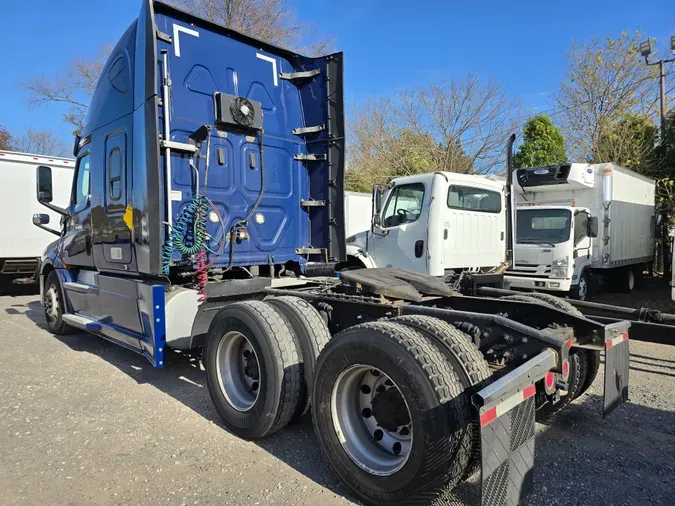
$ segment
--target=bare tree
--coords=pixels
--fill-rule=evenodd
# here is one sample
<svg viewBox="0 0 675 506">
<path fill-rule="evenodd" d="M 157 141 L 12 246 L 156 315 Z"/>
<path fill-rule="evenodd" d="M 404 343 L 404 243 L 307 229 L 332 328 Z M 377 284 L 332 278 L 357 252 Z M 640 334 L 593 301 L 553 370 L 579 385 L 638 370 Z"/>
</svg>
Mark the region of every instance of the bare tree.
<svg viewBox="0 0 675 506">
<path fill-rule="evenodd" d="M 361 188 L 368 185 L 364 181 L 379 182 L 388 177 L 433 171 L 446 171 L 468 173 L 485 173 L 502 166 L 504 141 L 513 128 L 512 115 L 520 102 L 509 97 L 501 84 L 486 79 L 483 83 L 478 75 L 470 74 L 463 78 L 437 81 L 427 86 L 400 91 L 392 97 L 371 99 L 354 108 L 353 121 L 349 128 L 350 134 L 348 166 L 350 181 L 358 181 Z"/>
<path fill-rule="evenodd" d="M 638 46 L 644 35 L 638 30 L 634 35 L 626 31 L 615 39 L 598 40 L 582 45 L 573 44 L 567 55 L 568 69 L 559 91 L 555 96 L 555 103 L 561 111 L 557 117 L 567 143 L 571 159 L 580 160 L 598 158 L 599 143 L 602 137 L 628 116 L 633 115 L 650 116 L 655 113 L 657 88 L 653 79 L 655 69 L 644 64 L 639 55 Z"/>
<path fill-rule="evenodd" d="M 63 141 L 57 138 L 54 133 L 48 130 L 41 130 L 28 127 L 25 129 L 24 133 L 13 138 L 11 146 L 11 150 L 27 153 L 51 156 L 68 156 L 68 150 Z"/>
<path fill-rule="evenodd" d="M 0 124 L 0 150 L 10 150 L 12 145 L 12 137 L 8 130 Z"/>
<path fill-rule="evenodd" d="M 172 3 L 201 17 L 272 44 L 312 55 L 322 54 L 330 50 L 334 41 L 331 37 L 319 33 L 317 27 L 312 23 L 300 20 L 295 9 L 288 0 L 173 0 Z"/>
<path fill-rule="evenodd" d="M 75 133 L 79 133 L 83 126 L 90 99 L 95 89 L 100 74 L 111 51 L 110 46 L 103 46 L 95 57 L 88 59 L 79 57 L 67 64 L 64 70 L 58 75 L 52 78 L 48 78 L 44 76 L 37 76 L 23 83 L 24 88 L 29 92 L 28 105 L 35 107 L 56 103 L 65 104 L 67 108 L 63 115 L 65 121 L 71 124 L 74 128 Z"/>
</svg>

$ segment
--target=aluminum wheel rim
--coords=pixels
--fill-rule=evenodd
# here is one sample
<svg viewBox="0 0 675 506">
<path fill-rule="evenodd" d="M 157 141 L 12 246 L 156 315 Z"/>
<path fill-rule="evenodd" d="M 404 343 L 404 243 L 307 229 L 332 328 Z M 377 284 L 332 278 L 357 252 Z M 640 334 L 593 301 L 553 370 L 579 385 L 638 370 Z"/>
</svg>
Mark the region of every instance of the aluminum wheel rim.
<svg viewBox="0 0 675 506">
<path fill-rule="evenodd" d="M 59 300 L 55 285 L 50 285 L 49 289 L 45 292 L 43 302 L 44 300 L 44 309 L 45 315 L 49 321 L 55 321 L 58 317 L 58 306 Z"/>
<path fill-rule="evenodd" d="M 410 410 L 397 385 L 382 371 L 371 366 L 359 364 L 352 366 L 341 373 L 334 385 L 331 397 L 331 414 L 336 433 L 343 448 L 355 464 L 373 475 L 388 476 L 397 472 L 405 465 L 411 453 L 413 430 L 410 418 Z M 388 428 L 383 427 L 377 420 L 376 407 L 382 407 L 375 399 L 381 393 L 395 397 L 400 396 L 401 404 L 397 413 L 403 417 L 403 408 L 407 413 L 408 423 L 399 425 L 396 430 L 392 430 L 391 421 Z"/>
<path fill-rule="evenodd" d="M 230 405 L 236 410 L 242 412 L 250 410 L 257 401 L 261 387 L 260 366 L 254 350 L 250 342 L 244 335 L 237 331 L 230 331 L 223 336 L 219 342 L 216 354 L 216 364 L 218 381 L 222 393 Z"/>
<path fill-rule="evenodd" d="M 578 291 L 580 300 L 585 300 L 587 293 L 587 284 L 585 276 L 582 276 L 579 281 L 579 287 Z"/>
</svg>

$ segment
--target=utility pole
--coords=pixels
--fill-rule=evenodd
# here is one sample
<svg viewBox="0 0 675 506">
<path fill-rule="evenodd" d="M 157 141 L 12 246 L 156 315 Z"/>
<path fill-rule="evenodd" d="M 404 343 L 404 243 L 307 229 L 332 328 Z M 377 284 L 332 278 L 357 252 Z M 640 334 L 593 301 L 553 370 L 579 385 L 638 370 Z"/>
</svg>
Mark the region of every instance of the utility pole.
<svg viewBox="0 0 675 506">
<path fill-rule="evenodd" d="M 649 62 L 649 57 L 652 52 L 651 41 L 647 40 L 640 44 L 640 53 L 645 58 L 645 62 L 648 66 L 659 65 L 660 95 L 660 135 L 661 143 L 663 143 L 665 136 L 666 110 L 667 106 L 666 101 L 664 64 L 675 62 L 675 58 L 667 59 L 660 59 L 654 62 Z M 675 36 L 671 36 L 670 45 L 671 43 L 671 53 L 675 54 Z"/>
</svg>

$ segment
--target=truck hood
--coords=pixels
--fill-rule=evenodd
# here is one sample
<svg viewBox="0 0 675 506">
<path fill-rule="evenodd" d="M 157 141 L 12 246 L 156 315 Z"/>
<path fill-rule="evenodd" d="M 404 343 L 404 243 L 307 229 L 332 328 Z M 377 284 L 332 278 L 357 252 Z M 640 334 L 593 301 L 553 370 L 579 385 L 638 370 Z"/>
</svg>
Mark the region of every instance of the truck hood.
<svg viewBox="0 0 675 506">
<path fill-rule="evenodd" d="M 515 264 L 518 270 L 529 267 L 530 268 L 549 269 L 554 259 L 558 259 L 565 256 L 565 249 L 563 244 L 559 244 L 552 246 L 545 244 L 516 244 L 514 250 L 514 256 Z M 544 270 L 539 274 L 544 274 Z"/>
</svg>

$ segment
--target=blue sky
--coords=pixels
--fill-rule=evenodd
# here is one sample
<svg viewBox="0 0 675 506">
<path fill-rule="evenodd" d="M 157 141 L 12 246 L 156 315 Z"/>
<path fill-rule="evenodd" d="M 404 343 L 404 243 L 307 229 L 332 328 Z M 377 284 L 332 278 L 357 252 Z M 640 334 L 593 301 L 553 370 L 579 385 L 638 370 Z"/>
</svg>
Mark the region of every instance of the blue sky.
<svg viewBox="0 0 675 506">
<path fill-rule="evenodd" d="M 565 68 L 565 52 L 572 41 L 584 42 L 594 37 L 615 37 L 624 29 L 640 27 L 650 36 L 658 39 L 662 50 L 675 32 L 675 4 L 674 0 L 626 1 L 569 0 L 564 2 L 524 1 L 511 2 L 487 0 L 480 2 L 380 0 L 291 0 L 301 16 L 336 37 L 336 46 L 345 52 L 345 97 L 352 102 L 442 77 L 461 76 L 472 70 L 505 83 L 510 93 L 521 98 L 528 110 L 545 109 L 550 105 L 550 93 L 559 87 Z M 139 12 L 140 0 L 31 0 L 3 2 L 3 21 L 0 35 L 0 123 L 16 134 L 28 126 L 51 129 L 70 146 L 72 128 L 62 120 L 62 108 L 53 106 L 30 109 L 25 104 L 26 94 L 20 83 L 35 74 L 54 75 L 69 61 L 79 55 L 93 55 L 103 44 L 115 42 Z"/>
</svg>

